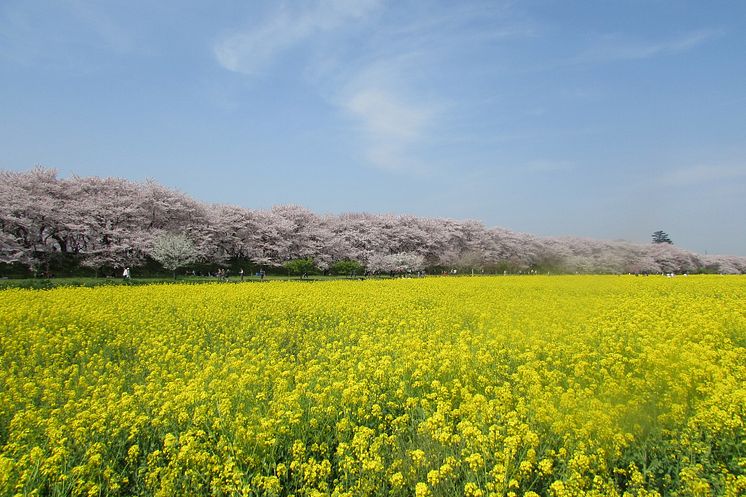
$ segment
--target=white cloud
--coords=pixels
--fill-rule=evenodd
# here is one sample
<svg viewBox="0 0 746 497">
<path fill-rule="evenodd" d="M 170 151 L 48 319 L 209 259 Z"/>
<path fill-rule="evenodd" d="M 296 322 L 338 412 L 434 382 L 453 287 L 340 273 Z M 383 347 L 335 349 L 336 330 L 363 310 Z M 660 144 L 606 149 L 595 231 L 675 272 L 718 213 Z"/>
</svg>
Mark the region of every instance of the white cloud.
<svg viewBox="0 0 746 497">
<path fill-rule="evenodd" d="M 218 63 L 228 70 L 254 78 L 297 47 L 309 47 L 298 73 L 316 89 L 320 97 L 357 125 L 354 130 L 362 147 L 361 153 L 374 167 L 399 173 L 422 173 L 429 170 L 423 158 L 438 126 L 443 124 L 443 113 L 459 103 L 446 103 L 447 99 L 437 88 L 446 64 L 454 64 L 476 47 L 512 38 L 536 35 L 530 22 L 510 18 L 510 9 L 500 3 L 470 4 L 442 9 L 424 4 L 389 4 L 385 10 L 381 8 L 384 0 L 319 0 L 306 7 L 301 2 L 293 8 L 286 2 L 248 29 L 232 32 L 218 39 L 212 47 Z"/>
<path fill-rule="evenodd" d="M 682 168 L 671 171 L 661 176 L 660 183 L 669 186 L 686 186 L 721 181 L 737 180 L 746 178 L 746 164 L 737 166 L 729 165 L 700 165 Z"/>
<path fill-rule="evenodd" d="M 577 63 L 596 62 L 605 62 L 617 60 L 637 60 L 678 53 L 692 49 L 705 43 L 722 33 L 718 30 L 700 29 L 671 39 L 655 41 L 646 41 L 634 40 L 617 36 L 606 36 L 594 42 L 592 47 L 579 55 L 572 61 Z"/>
<path fill-rule="evenodd" d="M 261 24 L 246 30 L 235 31 L 218 39 L 213 48 L 216 59 L 225 69 L 250 75 L 255 75 L 279 54 L 317 33 L 332 30 L 350 22 L 362 19 L 377 7 L 379 0 L 320 0 L 310 8 L 302 9 L 298 8 L 292 9 L 285 4 L 280 7 Z"/>
<path fill-rule="evenodd" d="M 396 137 L 407 141 L 417 137 L 427 117 L 427 112 L 397 100 L 394 96 L 380 90 L 372 89 L 365 89 L 352 97 L 347 104 L 347 109 L 364 120 L 368 128 L 376 135 Z"/>
<path fill-rule="evenodd" d="M 376 167 L 390 171 L 413 172 L 419 168 L 411 149 L 422 139 L 423 131 L 434 114 L 427 106 L 404 96 L 412 82 L 408 80 L 405 67 L 414 58 L 411 53 L 401 54 L 368 53 L 364 51 L 342 65 L 327 54 L 322 58 L 310 58 L 303 74 L 311 80 L 323 97 L 357 123 L 365 158 Z M 316 42 L 321 34 L 343 30 L 347 24 L 363 20 L 378 7 L 379 0 L 321 0 L 309 9 L 289 9 L 286 4 L 274 12 L 265 21 L 251 29 L 230 34 L 220 39 L 213 47 L 216 58 L 224 68 L 250 76 L 255 76 L 290 49 L 300 44 Z"/>
<path fill-rule="evenodd" d="M 411 157 L 410 150 L 422 140 L 424 132 L 434 115 L 434 111 L 424 105 L 406 101 L 399 96 L 378 88 L 361 88 L 353 94 L 343 103 L 344 109 L 361 123 L 367 147 L 367 158 L 379 168 L 402 172 L 414 172 L 422 168 Z"/>
</svg>

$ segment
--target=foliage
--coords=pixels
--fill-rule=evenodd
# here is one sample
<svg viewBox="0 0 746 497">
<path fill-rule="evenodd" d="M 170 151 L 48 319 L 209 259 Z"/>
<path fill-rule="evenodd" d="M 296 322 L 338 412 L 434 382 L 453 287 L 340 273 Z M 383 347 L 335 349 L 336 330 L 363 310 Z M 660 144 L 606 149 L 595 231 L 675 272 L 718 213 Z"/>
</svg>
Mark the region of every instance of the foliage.
<svg viewBox="0 0 746 497">
<path fill-rule="evenodd" d="M 359 282 L 175 285 L 135 287 L 61 288 L 46 291 L 5 290 L 0 301 L 0 362 L 0 435 L 0 494 L 7 495 L 370 495 L 646 496 L 745 495 L 746 485 L 744 458 L 746 387 L 746 311 L 746 288 L 741 277 L 535 277 L 401 279 Z"/>
<path fill-rule="evenodd" d="M 60 287 L 81 287 L 92 288 L 102 286 L 133 286 L 148 285 L 169 284 L 174 283 L 173 277 L 165 278 L 129 278 L 129 279 L 106 277 L 108 278 L 92 277 L 74 277 L 72 278 L 56 278 L 10 279 L 0 279 L 0 290 L 13 288 L 36 289 L 48 289 Z M 179 283 L 214 283 L 216 278 L 200 277 L 191 277 L 187 279 L 180 279 Z"/>
<path fill-rule="evenodd" d="M 299 259 L 295 259 L 287 262 L 282 266 L 287 269 L 290 274 L 300 275 L 309 274 L 315 271 L 315 266 L 314 261 L 310 258 L 303 258 Z"/>
<path fill-rule="evenodd" d="M 199 254 L 191 240 L 184 235 L 178 234 L 163 233 L 154 240 L 150 255 L 153 259 L 157 261 L 165 268 L 174 272 L 174 278 L 177 269 L 195 262 L 199 259 Z"/>
<path fill-rule="evenodd" d="M 61 255 L 76 260 L 75 268 L 90 268 L 100 273 L 127 266 L 138 267 L 148 263 L 147 255 L 154 239 L 164 232 L 188 233 L 202 262 L 207 265 L 227 265 L 227 261 L 247 261 L 262 268 L 281 267 L 285 261 L 311 258 L 319 269 L 328 270 L 336 260 L 357 260 L 369 270 L 381 273 L 416 271 L 423 268 L 522 272 L 534 270 L 575 273 L 626 273 L 701 272 L 746 273 L 746 257 L 699 255 L 662 243 L 642 245 L 575 238 L 542 238 L 498 228 L 488 228 L 474 220 L 435 219 L 361 213 L 320 216 L 300 206 L 288 205 L 276 206 L 269 210 L 254 210 L 233 206 L 204 204 L 153 182 L 138 183 L 116 178 L 78 178 L 60 179 L 53 170 L 39 168 L 26 172 L 0 172 L 0 263 L 22 264 L 38 275 L 50 273 Z M 396 260 L 398 254 L 406 254 L 407 259 Z"/>
<path fill-rule="evenodd" d="M 388 254 L 384 255 L 378 254 L 371 256 L 368 262 L 368 266 L 371 271 L 375 273 L 408 273 L 421 270 L 425 268 L 425 264 L 424 257 L 416 253 L 408 252 L 400 252 L 402 253 Z"/>
<path fill-rule="evenodd" d="M 652 243 L 657 244 L 665 243 L 668 244 L 673 244 L 673 243 L 668 234 L 660 230 L 655 232 L 652 235 Z"/>
<path fill-rule="evenodd" d="M 365 267 L 359 262 L 355 260 L 345 259 L 333 263 L 330 268 L 333 274 L 340 275 L 361 275 L 364 273 Z"/>
</svg>

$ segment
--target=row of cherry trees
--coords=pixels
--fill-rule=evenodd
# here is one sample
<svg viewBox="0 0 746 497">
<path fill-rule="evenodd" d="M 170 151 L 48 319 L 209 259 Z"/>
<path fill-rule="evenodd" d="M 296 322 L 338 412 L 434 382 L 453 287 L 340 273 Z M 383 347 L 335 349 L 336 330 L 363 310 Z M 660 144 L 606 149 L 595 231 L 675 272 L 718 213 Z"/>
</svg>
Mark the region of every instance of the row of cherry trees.
<svg viewBox="0 0 746 497">
<path fill-rule="evenodd" d="M 54 170 L 37 168 L 25 172 L 0 171 L 0 262 L 21 263 L 36 271 L 51 257 L 66 253 L 84 266 L 97 269 L 137 266 L 145 262 L 159 236 L 165 233 L 183 234 L 191 239 L 204 263 L 220 265 L 233 261 L 245 261 L 264 266 L 279 266 L 292 259 L 311 258 L 321 270 L 340 260 L 356 260 L 373 272 L 457 268 L 463 271 L 543 271 L 624 273 L 703 272 L 746 273 L 746 257 L 702 256 L 665 244 L 642 245 L 574 238 L 541 238 L 497 228 L 487 228 L 479 222 L 388 215 L 356 214 L 321 216 L 299 206 L 285 205 L 266 210 L 253 210 L 235 206 L 205 204 L 151 181 L 139 183 L 117 178 L 79 177 L 60 179 Z"/>
</svg>

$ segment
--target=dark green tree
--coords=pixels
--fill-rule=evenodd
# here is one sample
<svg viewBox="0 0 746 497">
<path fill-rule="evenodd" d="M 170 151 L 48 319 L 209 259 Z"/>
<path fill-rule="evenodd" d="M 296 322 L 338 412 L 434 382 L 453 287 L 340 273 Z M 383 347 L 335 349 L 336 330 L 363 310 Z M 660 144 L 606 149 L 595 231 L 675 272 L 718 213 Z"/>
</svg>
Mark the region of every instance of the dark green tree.
<svg viewBox="0 0 746 497">
<path fill-rule="evenodd" d="M 285 262 L 283 265 L 288 271 L 289 273 L 299 275 L 306 275 L 314 271 L 315 271 L 315 265 L 313 259 L 309 258 L 302 258 L 300 259 L 296 259 Z"/>
<path fill-rule="evenodd" d="M 652 243 L 657 244 L 665 243 L 669 244 L 673 244 L 673 243 L 668 234 L 660 230 L 655 232 L 652 235 Z"/>
<path fill-rule="evenodd" d="M 346 259 L 344 260 L 336 261 L 330 268 L 333 274 L 340 275 L 348 275 L 352 276 L 359 275 L 363 273 L 364 267 L 361 263 L 355 260 Z"/>
</svg>

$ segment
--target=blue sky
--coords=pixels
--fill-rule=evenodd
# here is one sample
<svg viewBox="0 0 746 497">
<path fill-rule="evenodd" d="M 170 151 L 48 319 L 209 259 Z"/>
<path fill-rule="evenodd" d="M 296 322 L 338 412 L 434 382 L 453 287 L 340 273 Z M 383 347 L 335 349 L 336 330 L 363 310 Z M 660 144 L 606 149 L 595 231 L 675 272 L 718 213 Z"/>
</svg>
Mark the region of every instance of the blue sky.
<svg viewBox="0 0 746 497">
<path fill-rule="evenodd" d="M 286 203 L 301 204 L 321 214 L 362 211 L 480 219 L 486 224 L 542 235 L 573 235 L 648 243 L 654 230 L 666 230 L 678 246 L 700 252 L 746 255 L 746 1 L 493 1 L 485 2 L 349 0 L 182 2 L 111 2 L 2 0 L 0 8 L 0 169 L 25 170 L 37 164 L 58 169 L 62 175 L 118 176 L 138 181 L 149 177 L 201 200 L 259 208 Z"/>
</svg>

